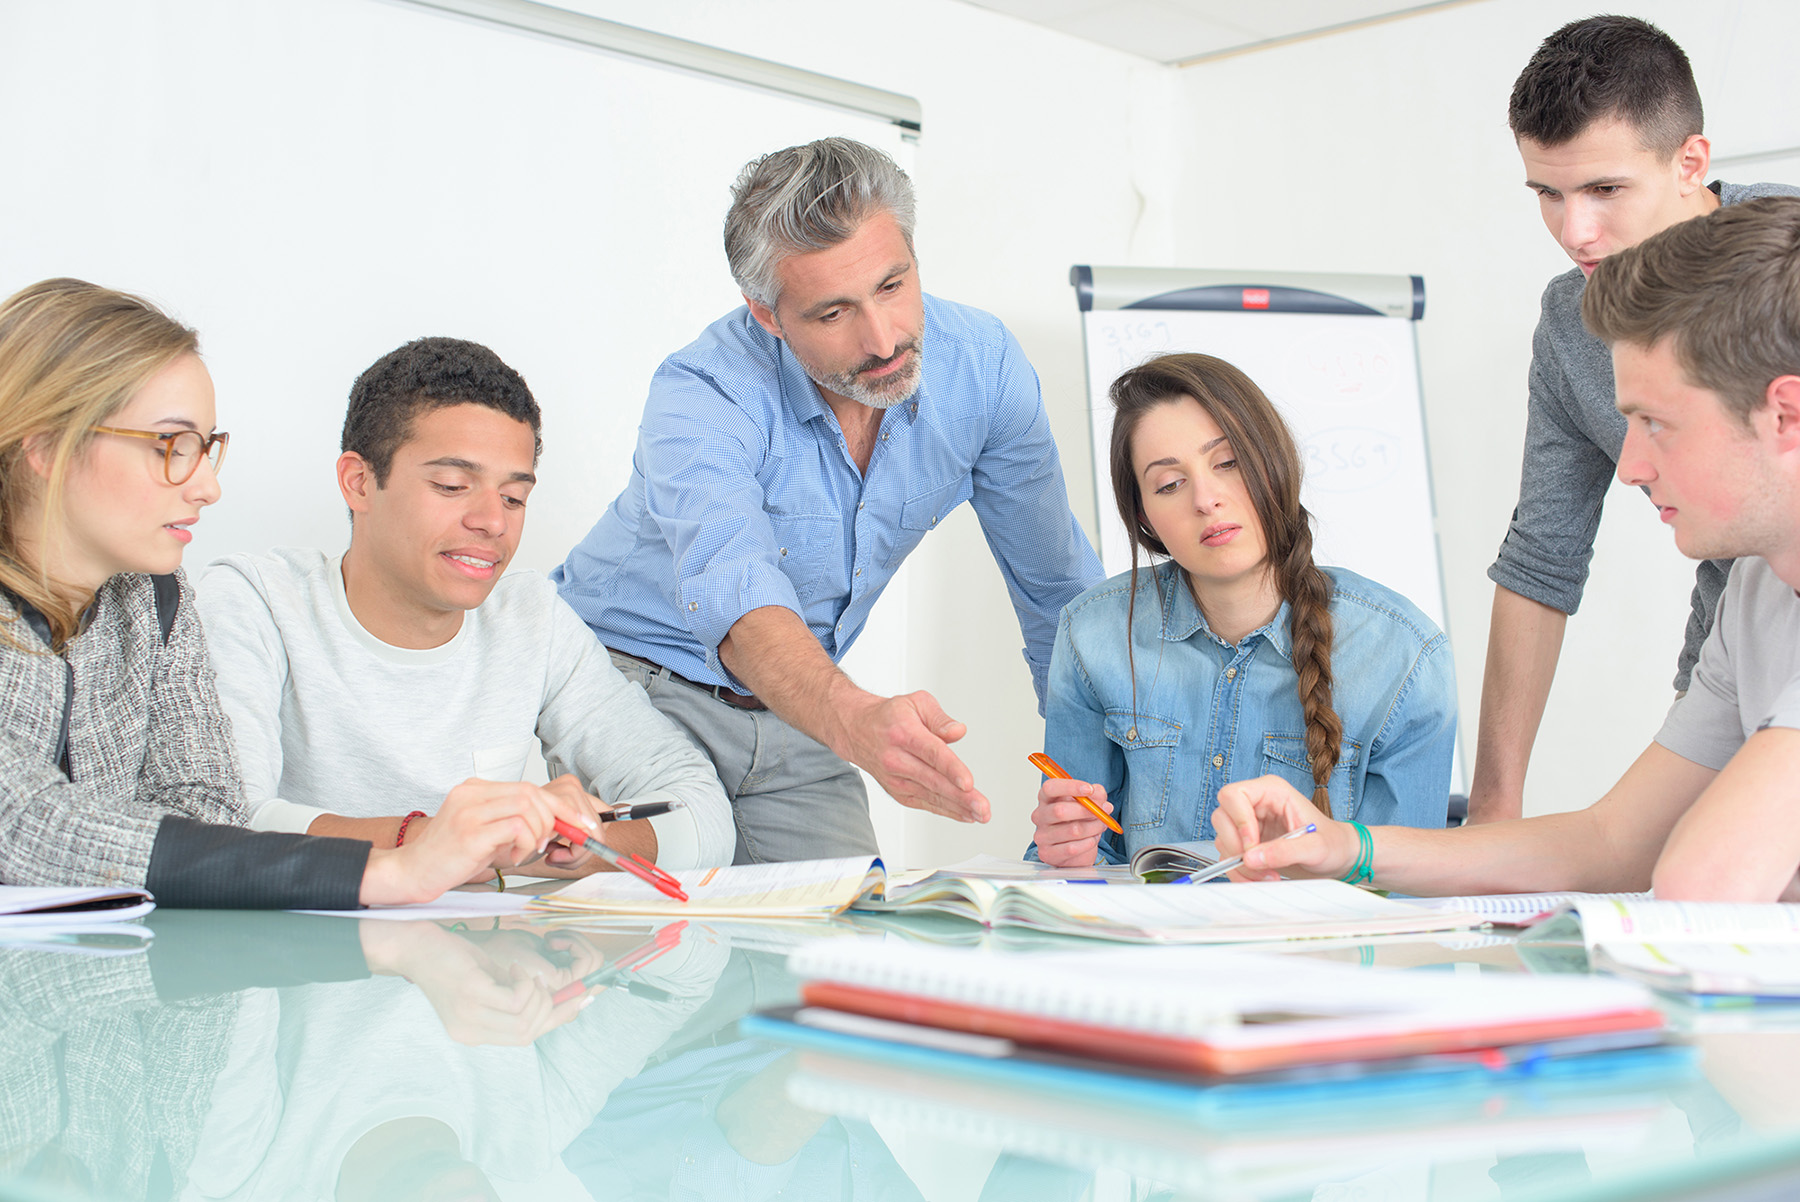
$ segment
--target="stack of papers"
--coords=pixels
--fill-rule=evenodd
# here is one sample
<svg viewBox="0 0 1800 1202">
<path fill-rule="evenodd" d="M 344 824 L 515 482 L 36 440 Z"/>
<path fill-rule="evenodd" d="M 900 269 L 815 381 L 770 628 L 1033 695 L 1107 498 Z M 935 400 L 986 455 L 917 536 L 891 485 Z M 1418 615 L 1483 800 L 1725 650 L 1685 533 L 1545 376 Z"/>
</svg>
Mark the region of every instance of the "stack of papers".
<svg viewBox="0 0 1800 1202">
<path fill-rule="evenodd" d="M 1800 999 L 1800 905 L 1657 901 L 1640 898 L 1610 897 L 1578 900 L 1523 933 L 1521 940 L 1548 943 L 1562 941 L 1581 942 L 1594 968 L 1644 981 L 1662 992 Z"/>
<path fill-rule="evenodd" d="M 55 927 L 64 928 L 125 921 L 141 917 L 154 909 L 154 901 L 146 890 L 132 888 L 0 886 L 0 930 L 22 927 Z"/>
</svg>

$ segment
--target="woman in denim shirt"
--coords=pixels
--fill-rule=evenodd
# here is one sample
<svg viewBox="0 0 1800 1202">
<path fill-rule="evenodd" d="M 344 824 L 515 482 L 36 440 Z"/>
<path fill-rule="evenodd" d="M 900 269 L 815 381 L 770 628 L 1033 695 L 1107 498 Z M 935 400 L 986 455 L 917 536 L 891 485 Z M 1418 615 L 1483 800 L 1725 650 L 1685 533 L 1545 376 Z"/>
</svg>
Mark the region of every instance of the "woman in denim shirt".
<svg viewBox="0 0 1800 1202">
<path fill-rule="evenodd" d="M 1457 705 L 1450 649 L 1445 635 L 1407 599 L 1352 572 L 1313 564 L 1311 516 L 1300 502 L 1301 464 L 1292 435 L 1260 388 L 1230 364 L 1204 354 L 1160 356 L 1115 381 L 1111 465 L 1114 490 L 1132 545 L 1132 569 L 1079 595 L 1062 612 L 1048 684 L 1046 748 L 1075 779 L 1044 781 L 1033 816 L 1038 856 L 1051 864 L 1123 863 L 1143 845 L 1211 839 L 1218 789 L 1229 782 L 1273 773 L 1291 782 L 1327 814 L 1374 823 L 1440 827 L 1445 824 Z M 1072 798 L 1083 794 L 1117 814 L 1125 835 L 1113 835 Z M 1140 545 L 1167 561 L 1137 567 Z"/>
</svg>

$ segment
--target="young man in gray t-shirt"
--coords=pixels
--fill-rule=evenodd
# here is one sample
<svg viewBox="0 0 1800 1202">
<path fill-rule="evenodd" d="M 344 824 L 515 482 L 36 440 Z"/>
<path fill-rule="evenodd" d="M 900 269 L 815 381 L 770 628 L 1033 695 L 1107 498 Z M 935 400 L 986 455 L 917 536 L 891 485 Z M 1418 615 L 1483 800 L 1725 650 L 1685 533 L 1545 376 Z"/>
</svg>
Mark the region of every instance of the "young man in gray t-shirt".
<svg viewBox="0 0 1800 1202">
<path fill-rule="evenodd" d="M 1787 185 L 1706 183 L 1711 148 L 1702 131 L 1702 107 L 1685 54 L 1666 34 L 1635 17 L 1599 16 L 1570 23 L 1545 40 L 1515 83 L 1508 118 L 1547 227 L 1577 267 L 1553 279 L 1544 292 L 1529 378 L 1529 412 L 1519 500 L 1490 576 L 1496 585 L 1483 685 L 1476 759 L 1470 795 L 1471 823 L 1520 817 L 1527 765 L 1555 672 L 1566 622 L 1581 600 L 1606 493 L 1626 435 L 1626 421 L 1614 407 L 1613 364 L 1605 346 L 1582 326 L 1581 307 L 1587 276 L 1601 259 L 1684 220 L 1763 195 L 1800 195 Z M 1674 688 L 1684 690 L 1731 564 L 1706 560 L 1700 564 Z"/>
<path fill-rule="evenodd" d="M 1601 263 L 1589 282 L 1582 313 L 1590 329 L 1610 346 L 1626 430 L 1617 466 L 1621 481 L 1646 489 L 1684 554 L 1696 559 L 1737 559 L 1687 694 L 1676 703 L 1656 738 L 1608 794 L 1586 810 L 1451 830 L 1367 829 L 1322 818 L 1306 798 L 1275 776 L 1225 787 L 1215 823 L 1221 854 L 1236 854 L 1246 841 L 1315 821 L 1318 835 L 1251 847 L 1241 876 L 1262 880 L 1284 866 L 1420 894 L 1563 890 L 1610 891 L 1654 888 L 1660 898 L 1742 901 L 1800 900 L 1800 817 L 1793 783 L 1800 778 L 1800 399 L 1800 197 L 1753 200 L 1674 227 Z"/>
</svg>

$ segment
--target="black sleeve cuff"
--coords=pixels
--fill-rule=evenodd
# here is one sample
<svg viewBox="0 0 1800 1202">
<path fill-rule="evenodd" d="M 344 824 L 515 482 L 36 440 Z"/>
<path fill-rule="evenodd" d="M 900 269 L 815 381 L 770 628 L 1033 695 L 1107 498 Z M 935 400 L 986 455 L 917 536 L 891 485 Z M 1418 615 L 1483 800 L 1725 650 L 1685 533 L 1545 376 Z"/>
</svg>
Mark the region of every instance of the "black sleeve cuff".
<svg viewBox="0 0 1800 1202">
<path fill-rule="evenodd" d="M 163 1002 L 252 988 L 285 986 L 362 979 L 371 975 L 362 950 L 359 921 L 314 915 L 160 909 L 147 920 L 155 935 L 148 954 L 151 976 L 159 999 Z"/>
<path fill-rule="evenodd" d="M 244 909 L 360 909 L 360 888 L 371 845 L 364 841 L 275 832 L 256 832 L 244 828 L 204 823 L 172 814 L 162 820 L 153 844 L 145 884 L 160 907 Z"/>
</svg>

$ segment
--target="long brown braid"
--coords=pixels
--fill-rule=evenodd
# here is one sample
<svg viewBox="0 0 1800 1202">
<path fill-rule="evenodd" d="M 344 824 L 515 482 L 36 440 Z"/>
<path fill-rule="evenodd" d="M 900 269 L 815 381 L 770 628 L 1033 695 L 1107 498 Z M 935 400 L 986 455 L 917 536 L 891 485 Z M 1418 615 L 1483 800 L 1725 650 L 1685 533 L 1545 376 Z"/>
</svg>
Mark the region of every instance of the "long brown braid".
<svg viewBox="0 0 1800 1202">
<path fill-rule="evenodd" d="M 1299 500 L 1303 467 L 1292 434 L 1268 398 L 1243 372 L 1224 361 L 1202 353 L 1162 355 L 1122 374 L 1110 387 L 1114 416 L 1109 459 L 1115 498 L 1130 543 L 1133 573 L 1126 634 L 1135 709 L 1136 681 L 1131 641 L 1139 547 L 1166 558 L 1169 551 L 1147 523 L 1131 454 L 1132 437 L 1142 416 L 1157 406 L 1192 397 L 1215 420 L 1231 445 L 1260 524 L 1279 595 L 1289 603 L 1292 653 L 1306 726 L 1306 750 L 1315 786 L 1312 801 L 1323 813 L 1331 813 L 1327 783 L 1339 759 L 1343 723 L 1333 707 L 1331 661 L 1333 634 L 1330 579 L 1313 561 L 1312 517 Z"/>
</svg>

